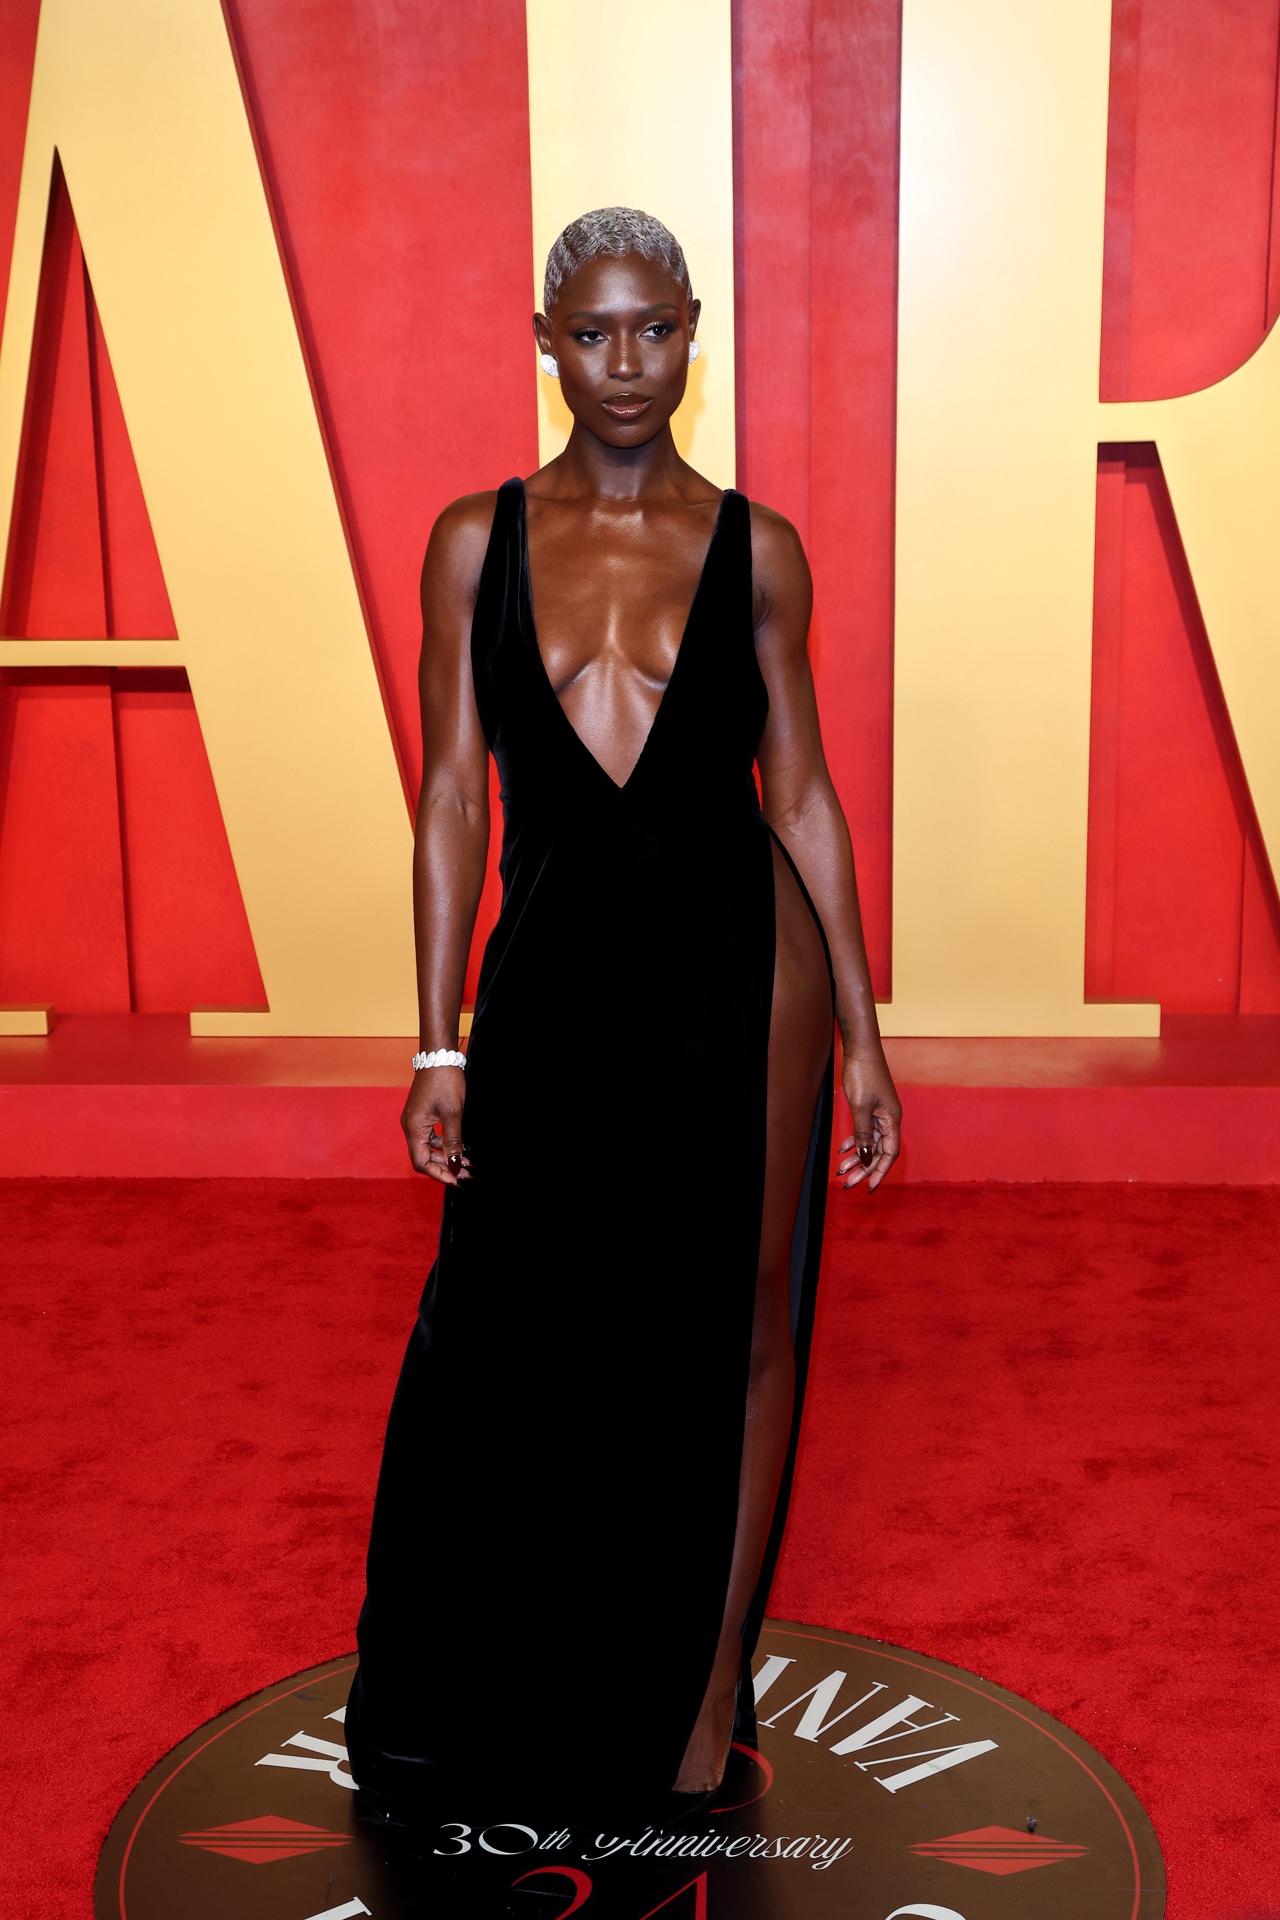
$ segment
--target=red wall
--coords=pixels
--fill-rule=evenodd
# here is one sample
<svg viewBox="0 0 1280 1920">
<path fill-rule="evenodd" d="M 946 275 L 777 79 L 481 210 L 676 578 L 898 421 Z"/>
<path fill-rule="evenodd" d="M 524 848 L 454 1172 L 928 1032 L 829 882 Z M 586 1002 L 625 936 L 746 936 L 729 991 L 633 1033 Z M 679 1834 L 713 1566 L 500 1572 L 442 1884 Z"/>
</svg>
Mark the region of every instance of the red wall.
<svg viewBox="0 0 1280 1920">
<path fill-rule="evenodd" d="M 537 465 L 523 4 L 483 0 L 464 8 L 385 9 L 366 0 L 226 0 L 227 14 L 410 809 L 421 772 L 416 707 L 417 577 L 428 526 L 445 500 Z M 897 0 L 734 0 L 739 486 L 793 517 L 807 543 L 817 591 L 812 645 L 828 754 L 851 826 L 876 992 L 892 994 L 890 926 L 894 419 L 899 20 Z M 27 669 L 0 673 L 0 1002 L 52 1001 L 63 1010 L 262 1005 L 262 990 L 186 677 L 173 671 Z M 1280 1009 L 1279 913 L 1157 460 L 1143 447 L 1102 449 L 1099 481 L 1086 992 L 1160 1000 L 1170 1012 Z M 1272 249 L 1280 0 L 1238 0 L 1229 11 L 1184 0 L 1115 0 L 1100 392 L 1112 400 L 1177 394 L 1221 378 L 1256 349 L 1276 310 Z M 38 636 L 167 634 L 174 630 L 74 225 L 74 195 L 55 179 L 15 531 L 4 579 L 0 632 Z M 0 271 L 6 281 L 36 15 L 36 0 L 13 0 L 0 14 Z M 492 869 L 472 963 L 497 902 Z"/>
</svg>

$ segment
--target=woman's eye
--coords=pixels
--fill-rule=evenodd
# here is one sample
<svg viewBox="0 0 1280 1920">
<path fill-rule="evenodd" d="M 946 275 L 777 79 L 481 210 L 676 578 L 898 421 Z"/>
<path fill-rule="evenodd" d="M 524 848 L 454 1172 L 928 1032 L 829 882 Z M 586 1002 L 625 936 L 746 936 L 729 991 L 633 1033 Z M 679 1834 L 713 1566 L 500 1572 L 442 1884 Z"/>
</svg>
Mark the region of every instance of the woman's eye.
<svg viewBox="0 0 1280 1920">
<path fill-rule="evenodd" d="M 583 328 L 574 331 L 572 337 L 584 345 L 593 344 L 604 337 L 599 329 Z M 653 334 L 660 338 L 664 338 L 675 330 L 674 323 L 655 322 L 645 329 L 646 333 Z"/>
</svg>

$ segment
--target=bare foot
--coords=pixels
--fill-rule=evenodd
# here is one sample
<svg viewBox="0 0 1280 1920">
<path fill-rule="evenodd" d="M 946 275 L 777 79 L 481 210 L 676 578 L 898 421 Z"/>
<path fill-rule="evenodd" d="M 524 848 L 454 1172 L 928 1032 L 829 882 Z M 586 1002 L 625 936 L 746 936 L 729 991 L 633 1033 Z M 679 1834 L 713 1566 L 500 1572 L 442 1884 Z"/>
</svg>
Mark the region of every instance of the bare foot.
<svg viewBox="0 0 1280 1920">
<path fill-rule="evenodd" d="M 719 1664 L 714 1671 L 689 1740 L 674 1787 L 678 1792 L 699 1792 L 719 1786 L 724 1774 L 731 1740 L 736 1698 L 737 1668 L 735 1663 L 726 1674 Z"/>
</svg>

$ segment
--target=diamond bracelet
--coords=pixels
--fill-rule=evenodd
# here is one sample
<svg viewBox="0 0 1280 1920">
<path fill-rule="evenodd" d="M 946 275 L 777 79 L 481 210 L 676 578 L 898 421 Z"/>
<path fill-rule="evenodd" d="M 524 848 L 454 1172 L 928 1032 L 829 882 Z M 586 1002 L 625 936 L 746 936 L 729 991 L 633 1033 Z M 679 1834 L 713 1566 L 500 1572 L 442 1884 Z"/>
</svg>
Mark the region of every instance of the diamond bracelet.
<svg viewBox="0 0 1280 1920">
<path fill-rule="evenodd" d="M 412 1065 L 415 1070 L 441 1065 L 451 1065 L 466 1068 L 466 1054 L 459 1050 L 442 1048 L 430 1051 L 417 1051 L 412 1057 Z"/>
</svg>

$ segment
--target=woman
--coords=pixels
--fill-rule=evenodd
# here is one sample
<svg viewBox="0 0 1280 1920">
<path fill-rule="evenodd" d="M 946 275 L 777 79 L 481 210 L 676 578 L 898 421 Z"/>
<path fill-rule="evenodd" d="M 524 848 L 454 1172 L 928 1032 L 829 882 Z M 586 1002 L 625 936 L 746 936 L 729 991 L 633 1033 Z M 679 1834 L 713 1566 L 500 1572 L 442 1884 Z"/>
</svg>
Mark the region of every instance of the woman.
<svg viewBox="0 0 1280 1920">
<path fill-rule="evenodd" d="M 353 1774 L 377 1806 L 408 1805 L 445 1777 L 569 1803 L 604 1787 L 679 1812 L 710 1796 L 722 1778 L 733 1731 L 752 1734 L 751 1666 L 789 1496 L 822 1237 L 837 1022 L 854 1133 L 842 1143 L 838 1180 L 875 1188 L 898 1153 L 900 1108 L 881 1045 L 860 924 L 849 836 L 824 763 L 806 647 L 812 583 L 793 525 L 732 487 L 720 493 L 678 455 L 669 422 L 684 393 L 700 310 L 678 242 L 656 218 L 616 206 L 574 220 L 552 247 L 534 336 L 575 420 L 566 449 L 530 478 L 456 500 L 434 523 L 422 570 L 424 766 L 413 863 L 423 1050 L 402 1118 L 414 1167 L 445 1185 L 441 1233 L 389 1417 L 346 1727 Z M 501 773 L 503 906 L 483 957 L 465 1067 L 456 1049 L 464 971 L 487 857 L 489 752 Z"/>
</svg>

